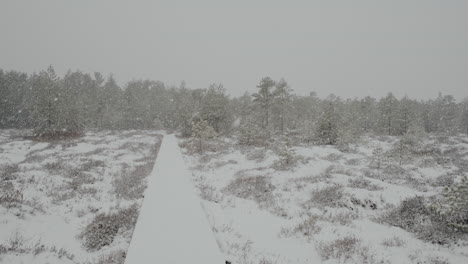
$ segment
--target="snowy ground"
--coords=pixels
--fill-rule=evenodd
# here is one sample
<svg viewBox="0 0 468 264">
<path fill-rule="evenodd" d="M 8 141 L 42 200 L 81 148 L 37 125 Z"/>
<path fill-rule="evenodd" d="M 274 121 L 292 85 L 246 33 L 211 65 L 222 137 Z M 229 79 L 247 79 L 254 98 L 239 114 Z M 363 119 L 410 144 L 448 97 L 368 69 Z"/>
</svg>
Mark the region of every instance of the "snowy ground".
<svg viewBox="0 0 468 264">
<path fill-rule="evenodd" d="M 427 137 L 422 141 L 423 148 L 436 150 L 433 154 L 407 155 L 402 150 L 401 155 L 388 156 L 399 138 L 393 137 L 366 136 L 344 153 L 333 146 L 320 146 L 301 144 L 292 144 L 289 150 L 293 157 L 291 164 L 284 163 L 284 150 L 281 143 L 275 142 L 266 147 L 240 146 L 235 138 L 224 138 L 206 142 L 204 153 L 197 153 L 196 146 L 188 140 L 180 140 L 185 160 L 192 172 L 194 183 L 197 187 L 216 238 L 227 259 L 236 264 L 305 263 L 468 263 L 468 243 L 465 239 L 441 246 L 418 238 L 414 234 L 390 225 L 380 219 L 391 210 L 397 207 L 405 198 L 417 196 L 428 197 L 441 192 L 446 182 L 455 182 L 468 173 L 468 138 L 463 136 L 447 138 Z"/>
<path fill-rule="evenodd" d="M 155 160 L 162 134 L 151 131 L 99 132 L 88 132 L 85 137 L 67 141 L 45 142 L 37 142 L 21 138 L 26 131 L 1 130 L 0 138 L 0 263 L 91 263 L 121 263 L 129 245 L 138 211 L 143 199 L 143 192 L 146 187 L 146 178 L 151 170 Z M 118 223 L 113 223 L 114 219 L 122 220 Z M 101 231 L 107 237 L 99 237 Z M 83 235 L 86 229 L 88 233 Z"/>
</svg>

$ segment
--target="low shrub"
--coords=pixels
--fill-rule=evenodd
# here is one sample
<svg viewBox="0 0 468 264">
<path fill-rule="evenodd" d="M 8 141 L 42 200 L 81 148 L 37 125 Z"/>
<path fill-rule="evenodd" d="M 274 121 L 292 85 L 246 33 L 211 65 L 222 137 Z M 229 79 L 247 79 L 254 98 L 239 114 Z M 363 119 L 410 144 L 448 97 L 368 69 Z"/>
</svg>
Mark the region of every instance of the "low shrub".
<svg viewBox="0 0 468 264">
<path fill-rule="evenodd" d="M 306 237 L 309 237 L 320 232 L 321 228 L 321 227 L 317 225 L 317 221 L 321 220 L 320 216 L 312 215 L 306 219 L 302 222 L 295 226 L 292 231 L 294 233 L 298 233 Z"/>
<path fill-rule="evenodd" d="M 452 227 L 462 232 L 468 233 L 468 178 L 465 176 L 461 181 L 456 183 L 449 187 L 446 187 L 443 193 L 443 198 L 438 201 L 435 206 L 439 213 L 441 213 L 447 220 Z"/>
<path fill-rule="evenodd" d="M 200 197 L 204 200 L 212 202 L 218 203 L 222 200 L 222 196 L 221 195 L 217 193 L 216 188 L 208 184 L 204 181 L 202 181 L 197 185 L 199 190 L 200 190 Z"/>
<path fill-rule="evenodd" d="M 137 166 L 134 170 L 129 173 L 124 169 L 121 173 L 113 182 L 114 187 L 114 191 L 119 198 L 134 199 L 138 199 L 143 197 L 144 191 L 147 186 L 144 180 L 151 172 L 155 161 L 141 165 Z"/>
<path fill-rule="evenodd" d="M 360 159 L 352 158 L 354 159 L 349 159 L 345 161 L 345 164 L 351 166 L 357 166 L 361 164 L 361 163 Z"/>
<path fill-rule="evenodd" d="M 93 184 L 97 181 L 96 180 L 92 175 L 85 173 L 79 170 L 74 170 L 66 177 L 71 178 L 71 180 L 68 184 L 68 188 L 74 191 L 76 191 L 80 189 L 84 184 Z"/>
<path fill-rule="evenodd" d="M 353 236 L 347 236 L 328 243 L 320 243 L 317 248 L 322 260 L 336 259 L 341 263 L 378 263 L 375 258 L 375 257 L 370 251 L 368 247 L 362 245 L 361 240 L 356 238 Z"/>
<path fill-rule="evenodd" d="M 349 199 L 352 205 L 370 209 L 375 210 L 377 209 L 377 203 L 373 201 L 370 199 L 360 199 L 356 197 L 353 195 L 351 195 L 350 199 Z M 353 207 L 350 209 L 354 209 Z"/>
<path fill-rule="evenodd" d="M 249 151 L 246 155 L 247 160 L 251 160 L 260 161 L 264 160 L 264 159 L 266 155 L 266 150 L 263 148 L 259 149 L 255 149 L 251 151 Z"/>
<path fill-rule="evenodd" d="M 104 167 L 105 164 L 104 161 L 99 160 L 95 160 L 91 159 L 89 160 L 88 160 L 82 164 L 81 163 L 80 170 L 83 171 L 89 171 L 93 169 L 94 168 L 100 167 Z"/>
<path fill-rule="evenodd" d="M 406 242 L 400 238 L 395 236 L 396 237 L 388 238 L 383 240 L 382 245 L 383 245 L 387 247 L 402 247 L 406 245 Z"/>
<path fill-rule="evenodd" d="M 321 217 L 322 220 L 341 225 L 347 225 L 351 224 L 353 220 L 355 220 L 359 219 L 359 215 L 358 213 L 354 211 L 349 211 L 348 209 L 344 209 L 347 211 L 342 211 L 331 213 L 333 212 L 329 212 Z"/>
<path fill-rule="evenodd" d="M 6 208 L 10 209 L 11 208 L 16 208 L 21 207 L 24 201 L 23 194 L 20 190 L 12 189 L 0 195 L 0 205 L 5 207 Z"/>
<path fill-rule="evenodd" d="M 433 182 L 432 185 L 436 187 L 438 186 L 447 187 L 452 185 L 453 183 L 454 185 L 454 180 L 456 176 L 450 173 L 446 173 L 437 177 Z"/>
<path fill-rule="evenodd" d="M 349 179 L 348 187 L 353 188 L 365 189 L 371 191 L 383 190 L 383 187 L 371 183 L 371 181 L 366 179 L 362 177 L 357 178 Z"/>
<path fill-rule="evenodd" d="M 422 197 L 418 196 L 406 199 L 397 207 L 382 217 L 383 221 L 392 225 L 413 233 L 420 239 L 434 243 L 441 244 L 446 244 L 459 238 L 463 232 L 451 226 L 449 220 L 445 215 L 440 213 Z"/>
<path fill-rule="evenodd" d="M 324 207 L 326 206 L 331 207 L 338 207 L 342 205 L 342 199 L 344 196 L 343 191 L 343 187 L 340 185 L 334 185 L 332 186 L 326 187 L 322 189 L 312 192 L 311 198 L 305 205 L 306 208 L 310 208 L 314 206 L 311 205 L 318 205 Z"/>
<path fill-rule="evenodd" d="M 65 164 L 63 160 L 59 159 L 59 160 L 52 162 L 47 163 L 45 164 L 45 168 L 51 173 L 55 174 L 64 169 L 65 169 Z"/>
<path fill-rule="evenodd" d="M 272 193 L 275 188 L 270 181 L 270 177 L 264 176 L 243 176 L 235 179 L 225 187 L 223 191 L 228 194 L 233 195 L 240 198 L 245 199 L 253 200 L 260 204 L 267 203 L 273 199 Z"/>
<path fill-rule="evenodd" d="M 138 208 L 136 204 L 128 208 L 123 209 L 115 213 L 101 214 L 97 215 L 92 221 L 82 232 L 78 237 L 82 240 L 83 244 L 88 251 L 95 251 L 111 244 L 118 233 L 133 230 L 138 217 Z"/>
<path fill-rule="evenodd" d="M 7 164 L 0 167 L 0 180 L 2 181 L 6 181 L 13 180 L 17 178 L 16 173 L 19 172 L 19 166 L 16 164 Z"/>
<path fill-rule="evenodd" d="M 96 264 L 124 264 L 126 256 L 126 252 L 122 250 L 118 250 L 118 251 L 111 252 L 111 253 L 105 256 L 101 256 Z"/>
</svg>

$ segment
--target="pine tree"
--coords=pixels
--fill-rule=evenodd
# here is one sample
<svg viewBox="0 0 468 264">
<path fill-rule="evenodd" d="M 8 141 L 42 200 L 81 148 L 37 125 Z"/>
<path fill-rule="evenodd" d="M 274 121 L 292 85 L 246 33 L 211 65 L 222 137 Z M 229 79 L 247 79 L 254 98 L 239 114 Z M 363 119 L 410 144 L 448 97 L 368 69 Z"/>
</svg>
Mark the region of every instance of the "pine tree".
<svg viewBox="0 0 468 264">
<path fill-rule="evenodd" d="M 268 128 L 269 126 L 269 114 L 271 106 L 273 102 L 274 96 L 272 92 L 272 88 L 275 86 L 275 82 L 269 77 L 264 77 L 260 82 L 260 84 L 256 87 L 260 89 L 259 90 L 258 92 L 253 94 L 254 100 L 253 100 L 262 110 L 264 114 L 263 119 L 261 123 L 263 128 Z"/>
<path fill-rule="evenodd" d="M 461 104 L 460 109 L 461 107 L 460 114 L 460 121 L 461 131 L 462 131 L 468 135 L 468 99 L 465 99 Z"/>
<path fill-rule="evenodd" d="M 60 138 L 72 136 L 81 136 L 83 133 L 83 126 L 79 114 L 76 102 L 77 94 L 75 90 L 71 87 L 64 87 L 63 81 L 56 75 L 52 65 L 48 69 L 33 77 L 32 89 L 33 89 L 33 106 L 32 114 L 34 122 L 34 136 L 46 138 Z"/>
<path fill-rule="evenodd" d="M 392 93 L 389 93 L 386 97 L 381 99 L 379 103 L 379 111 L 380 113 L 379 124 L 381 131 L 387 134 L 388 135 L 394 135 L 396 130 L 395 131 L 396 123 L 396 118 L 398 106 L 398 100 L 394 97 Z"/>
<path fill-rule="evenodd" d="M 209 88 L 205 90 L 202 97 L 200 101 L 200 117 L 208 122 L 210 126 L 214 128 L 217 133 L 225 132 L 229 130 L 231 125 L 233 121 L 233 117 L 229 110 L 229 98 L 226 94 L 225 88 L 220 84 L 211 84 Z"/>
<path fill-rule="evenodd" d="M 330 145 L 335 145 L 338 141 L 339 134 L 338 125 L 339 125 L 338 116 L 336 110 L 336 103 L 330 100 L 323 103 L 325 104 L 322 109 L 322 113 L 319 119 L 317 127 L 315 133 L 315 137 L 319 144 Z"/>
<path fill-rule="evenodd" d="M 260 127 L 256 122 L 254 122 L 252 116 L 248 116 L 241 120 L 241 121 L 239 129 L 239 144 L 244 145 L 255 145 L 253 144 L 263 143 L 267 136 L 266 134 L 267 132 Z"/>
<path fill-rule="evenodd" d="M 39 137 L 54 137 L 58 130 L 58 117 L 59 111 L 57 102 L 60 96 L 59 89 L 59 80 L 52 66 L 48 66 L 50 67 L 45 71 L 40 72 L 39 75 L 35 76 L 32 86 L 35 102 L 33 102 L 33 119 L 35 123 L 34 126 L 34 136 Z"/>
<path fill-rule="evenodd" d="M 381 178 L 380 177 L 380 172 L 384 165 L 385 159 L 385 154 L 383 149 L 379 143 L 374 149 L 372 153 L 371 167 L 375 168 L 377 171 L 377 177 Z"/>
<path fill-rule="evenodd" d="M 272 94 L 274 99 L 274 106 L 276 110 L 277 108 L 277 117 L 279 124 L 279 129 L 281 134 L 284 134 L 285 121 L 285 117 L 288 105 L 291 99 L 291 91 L 292 91 L 287 82 L 283 79 L 280 80 L 280 81 L 276 83 L 275 88 L 275 89 Z"/>
</svg>

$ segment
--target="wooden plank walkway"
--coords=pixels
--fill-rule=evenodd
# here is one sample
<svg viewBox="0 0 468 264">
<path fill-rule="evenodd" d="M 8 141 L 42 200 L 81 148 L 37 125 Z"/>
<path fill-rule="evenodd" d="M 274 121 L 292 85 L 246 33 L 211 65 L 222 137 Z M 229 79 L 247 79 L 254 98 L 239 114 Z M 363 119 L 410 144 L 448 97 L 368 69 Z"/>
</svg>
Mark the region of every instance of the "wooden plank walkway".
<svg viewBox="0 0 468 264">
<path fill-rule="evenodd" d="M 190 179 L 191 175 L 184 163 L 176 138 L 172 135 L 166 135 L 163 140 L 155 165 L 149 179 L 148 187 L 145 193 L 145 197 L 125 262 L 127 264 L 143 264 L 147 263 L 160 264 L 224 264 L 225 260 L 219 249 L 205 214 L 201 206 L 199 198 Z"/>
</svg>

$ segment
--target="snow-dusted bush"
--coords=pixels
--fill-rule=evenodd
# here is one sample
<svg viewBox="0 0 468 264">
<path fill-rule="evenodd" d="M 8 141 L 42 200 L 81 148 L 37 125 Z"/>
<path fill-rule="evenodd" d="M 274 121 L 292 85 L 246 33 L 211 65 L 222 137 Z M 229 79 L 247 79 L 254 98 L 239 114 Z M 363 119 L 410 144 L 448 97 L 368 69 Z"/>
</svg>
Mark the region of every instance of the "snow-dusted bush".
<svg viewBox="0 0 468 264">
<path fill-rule="evenodd" d="M 359 207 L 366 208 L 374 210 L 377 209 L 377 203 L 373 201 L 370 199 L 359 199 L 357 198 L 353 195 L 352 194 L 349 200 L 350 201 L 352 205 L 351 208 L 353 208 L 357 206 Z"/>
<path fill-rule="evenodd" d="M 97 181 L 96 180 L 92 175 L 82 172 L 84 171 L 78 170 L 69 170 L 67 173 L 66 177 L 70 178 L 71 180 L 68 184 L 68 188 L 74 191 L 76 191 L 80 189 L 84 184 L 93 184 Z"/>
<path fill-rule="evenodd" d="M 263 148 L 259 148 L 261 149 L 256 149 L 249 151 L 246 155 L 247 160 L 250 160 L 261 161 L 265 158 L 266 154 L 266 150 Z"/>
<path fill-rule="evenodd" d="M 340 185 L 332 185 L 334 186 L 329 186 L 319 190 L 317 190 L 313 192 L 312 193 L 311 199 L 306 202 L 305 207 L 307 208 L 311 208 L 315 206 L 313 205 L 318 205 L 324 207 L 326 206 L 331 207 L 338 207 L 342 205 L 342 199 L 344 196 L 343 191 L 343 187 Z"/>
<path fill-rule="evenodd" d="M 83 171 L 90 171 L 94 168 L 100 167 L 104 167 L 105 165 L 104 161 L 98 160 L 90 159 L 84 162 L 84 163 L 80 165 L 80 170 Z"/>
<path fill-rule="evenodd" d="M 402 239 L 396 236 L 393 236 L 395 237 L 384 239 L 381 244 L 387 247 L 402 247 L 406 245 L 406 242 Z"/>
<path fill-rule="evenodd" d="M 58 248 L 54 246 L 47 246 L 43 244 L 40 239 L 33 244 L 29 243 L 29 238 L 25 238 L 23 234 L 15 230 L 5 242 L 5 244 L 0 244 L 0 255 L 5 254 L 12 253 L 17 254 L 30 254 L 36 256 L 45 252 L 53 253 L 58 259 L 67 259 L 73 261 L 76 256 L 63 248 Z"/>
<path fill-rule="evenodd" d="M 468 233 L 468 180 L 466 175 L 461 181 L 449 187 L 446 187 L 443 194 L 443 199 L 438 203 L 437 207 L 438 211 L 446 217 L 450 225 L 460 231 Z"/>
<path fill-rule="evenodd" d="M 294 149 L 291 148 L 287 146 L 281 146 L 278 151 L 278 155 L 279 159 L 273 164 L 273 167 L 278 170 L 288 170 L 294 167 L 303 157 L 295 153 Z"/>
<path fill-rule="evenodd" d="M 208 121 L 201 119 L 200 120 L 194 121 L 192 123 L 192 134 L 191 136 L 195 139 L 194 143 L 196 143 L 198 152 L 203 152 L 203 141 L 209 139 L 213 138 L 217 136 L 217 133 L 212 126 L 209 125 Z"/>
<path fill-rule="evenodd" d="M 22 191 L 14 189 L 10 189 L 12 190 L 7 190 L 3 192 L 0 196 L 0 205 L 6 208 L 14 208 L 21 207 L 24 201 Z"/>
<path fill-rule="evenodd" d="M 451 173 L 447 173 L 442 175 L 441 175 L 436 178 L 432 184 L 434 186 L 439 186 L 446 187 L 450 186 L 454 183 L 454 179 L 456 175 L 454 175 Z"/>
<path fill-rule="evenodd" d="M 7 181 L 16 179 L 16 173 L 19 172 L 19 166 L 16 164 L 6 164 L 0 167 L 0 180 L 3 181 Z"/>
<path fill-rule="evenodd" d="M 316 215 L 311 215 L 306 219 L 295 226 L 292 230 L 293 233 L 300 234 L 306 237 L 309 237 L 320 232 L 321 228 L 321 227 L 317 225 L 317 221 L 321 220 L 321 217 Z"/>
<path fill-rule="evenodd" d="M 118 233 L 133 230 L 138 217 L 138 207 L 134 205 L 128 208 L 123 209 L 115 213 L 101 214 L 97 215 L 86 227 L 79 236 L 83 244 L 87 250 L 92 251 L 100 250 L 102 248 L 111 244 Z"/>
<path fill-rule="evenodd" d="M 365 189 L 371 191 L 383 190 L 383 187 L 370 183 L 372 182 L 368 180 L 363 177 L 356 177 L 358 178 L 349 179 L 348 182 L 348 187 L 353 188 Z"/>
<path fill-rule="evenodd" d="M 56 160 L 57 161 L 47 163 L 46 162 L 45 167 L 49 172 L 50 173 L 55 174 L 59 172 L 64 169 L 65 169 L 65 162 L 60 158 Z"/>
<path fill-rule="evenodd" d="M 124 264 L 126 257 L 126 251 L 120 250 L 119 250 L 112 252 L 105 256 L 101 256 L 96 264 Z"/>
<path fill-rule="evenodd" d="M 317 248 L 322 260 L 336 259 L 341 263 L 374 263 L 379 263 L 375 258 L 375 257 L 370 251 L 368 247 L 362 245 L 362 241 L 354 236 L 346 236 L 346 237 L 334 240 L 334 241 L 326 243 L 320 243 Z"/>
<path fill-rule="evenodd" d="M 360 159 L 352 158 L 353 159 L 349 159 L 345 161 L 345 164 L 351 166 L 356 166 L 360 165 L 361 162 Z"/>
<path fill-rule="evenodd" d="M 113 180 L 114 191 L 118 197 L 129 199 L 137 199 L 142 197 L 145 189 L 146 189 L 146 183 L 144 180 L 151 172 L 154 164 L 154 160 L 143 165 L 138 166 L 132 171 L 128 172 L 124 170 Z"/>
<path fill-rule="evenodd" d="M 449 219 L 444 215 L 440 213 L 424 199 L 424 197 L 417 196 L 415 197 L 406 199 L 396 208 L 392 210 L 383 217 L 382 220 L 394 226 L 399 227 L 405 230 L 416 234 L 417 237 L 423 240 L 441 244 L 447 244 L 463 234 L 458 230 L 454 229 L 450 224 Z"/>
<path fill-rule="evenodd" d="M 270 183 L 270 177 L 264 176 L 252 176 L 250 177 L 239 177 L 230 182 L 224 189 L 225 193 L 244 199 L 248 199 L 253 200 L 260 204 L 270 203 L 273 198 L 272 192 L 276 187 Z"/>
<path fill-rule="evenodd" d="M 216 190 L 216 188 L 210 185 L 209 185 L 203 178 L 197 186 L 200 192 L 200 197 L 204 200 L 213 202 L 217 203 L 221 201 L 222 200 L 222 196 Z"/>
<path fill-rule="evenodd" d="M 359 214 L 355 211 L 351 211 L 347 208 L 344 208 L 344 210 L 336 212 L 332 211 L 330 211 L 322 216 L 321 218 L 323 221 L 327 221 L 333 223 L 343 225 L 347 225 L 351 224 L 353 220 L 355 220 L 359 219 Z"/>
</svg>

